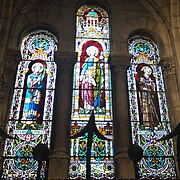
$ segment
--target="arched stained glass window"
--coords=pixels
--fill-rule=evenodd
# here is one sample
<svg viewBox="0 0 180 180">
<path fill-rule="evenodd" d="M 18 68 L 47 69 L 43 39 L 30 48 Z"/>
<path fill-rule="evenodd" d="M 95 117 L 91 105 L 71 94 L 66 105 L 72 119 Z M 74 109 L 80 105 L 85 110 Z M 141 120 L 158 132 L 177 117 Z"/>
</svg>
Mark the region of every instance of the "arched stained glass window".
<svg viewBox="0 0 180 180">
<path fill-rule="evenodd" d="M 140 179 L 145 178 L 153 178 L 158 177 L 162 179 L 170 178 L 175 179 L 176 177 L 174 155 L 173 144 L 172 140 L 166 141 L 155 141 L 165 135 L 171 131 L 166 98 L 161 67 L 158 65 L 160 58 L 158 48 L 156 44 L 150 39 L 146 37 L 140 36 L 136 36 L 129 39 L 129 52 L 132 56 L 131 61 L 131 65 L 127 72 L 128 80 L 129 99 L 130 107 L 131 128 L 132 132 L 132 143 L 138 145 L 142 147 L 144 156 L 142 160 L 138 164 L 138 173 Z"/>
<path fill-rule="evenodd" d="M 4 179 L 37 179 L 38 163 L 33 157 L 33 149 L 38 143 L 46 144 L 49 148 L 50 141 L 52 121 L 54 94 L 56 75 L 56 65 L 54 61 L 54 53 L 57 49 L 57 40 L 55 36 L 47 31 L 39 30 L 29 34 L 23 38 L 21 46 L 21 53 L 22 59 L 18 66 L 11 108 L 9 117 L 7 133 L 15 139 L 7 139 L 5 143 L 3 168 L 2 177 Z M 45 160 L 40 168 L 40 179 L 46 179 L 46 164 Z"/>
<path fill-rule="evenodd" d="M 92 5 L 84 5 L 78 9 L 77 13 L 76 28 L 76 51 L 78 54 L 78 58 L 74 68 L 73 91 L 72 107 L 71 126 L 71 137 L 72 137 L 87 128 L 92 110 L 94 113 L 95 121 L 95 125 L 98 131 L 98 134 L 102 134 L 101 139 L 94 131 L 93 133 L 90 162 L 90 167 L 91 175 L 98 179 L 104 175 L 111 179 L 114 177 L 113 150 L 113 133 L 112 110 L 111 80 L 110 65 L 109 67 L 108 58 L 110 53 L 109 30 L 109 18 L 107 12 L 100 7 Z M 70 153 L 71 157 L 69 174 L 71 179 L 75 179 L 79 172 L 86 180 L 86 166 L 87 158 L 86 158 L 88 138 L 88 132 L 77 138 L 71 138 L 71 148 Z M 104 136 L 107 140 L 103 139 Z"/>
</svg>

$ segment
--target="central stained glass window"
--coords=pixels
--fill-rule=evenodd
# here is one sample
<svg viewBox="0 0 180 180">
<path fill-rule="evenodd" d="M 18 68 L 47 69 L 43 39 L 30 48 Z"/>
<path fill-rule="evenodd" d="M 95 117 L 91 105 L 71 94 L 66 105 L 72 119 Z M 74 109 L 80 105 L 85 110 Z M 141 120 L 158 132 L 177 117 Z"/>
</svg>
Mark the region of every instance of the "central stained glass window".
<svg viewBox="0 0 180 180">
<path fill-rule="evenodd" d="M 91 153 L 91 175 L 96 178 L 99 179 L 104 176 L 108 177 L 110 179 L 114 179 L 113 144 L 113 130 L 112 107 L 111 82 L 111 77 L 110 66 L 108 60 L 110 52 L 109 31 L 109 18 L 107 12 L 100 7 L 92 5 L 84 6 L 79 8 L 77 12 L 76 29 L 76 51 L 78 54 L 78 58 L 74 68 L 73 90 L 71 124 L 71 136 L 72 136 L 80 132 L 84 129 L 88 122 L 92 111 L 94 112 L 96 126 L 98 130 L 108 140 L 103 140 L 99 138 L 94 133 L 93 135 Z M 86 165 L 87 141 L 88 133 L 79 138 L 71 139 L 71 143 L 70 156 L 71 154 L 69 173 L 70 179 L 74 179 L 80 174 L 85 180 L 86 176 Z"/>
</svg>

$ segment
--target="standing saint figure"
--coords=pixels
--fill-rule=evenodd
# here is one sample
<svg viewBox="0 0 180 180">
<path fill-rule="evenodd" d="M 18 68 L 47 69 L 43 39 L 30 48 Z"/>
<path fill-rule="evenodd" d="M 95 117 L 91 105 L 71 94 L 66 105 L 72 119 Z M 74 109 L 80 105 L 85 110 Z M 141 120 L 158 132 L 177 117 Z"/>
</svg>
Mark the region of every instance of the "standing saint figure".
<svg viewBox="0 0 180 180">
<path fill-rule="evenodd" d="M 104 85 L 103 71 L 102 67 L 102 63 L 100 63 L 100 59 L 99 54 L 100 54 L 99 49 L 95 46 L 88 46 L 86 50 L 87 57 L 84 62 L 80 73 L 80 86 L 81 90 L 80 94 L 83 104 L 81 108 L 82 110 L 83 108 L 85 113 L 89 113 L 93 110 L 95 110 L 99 112 L 101 111 L 101 91 Z"/>
<path fill-rule="evenodd" d="M 24 105 L 22 119 L 25 120 L 37 120 L 40 115 L 39 108 L 40 110 L 40 103 L 42 103 L 42 88 L 44 88 L 45 78 L 46 74 L 46 70 L 45 66 L 41 63 L 39 62 L 37 62 L 32 65 L 30 74 L 27 77 L 27 89 L 26 91 Z"/>
<path fill-rule="evenodd" d="M 156 88 L 154 80 L 152 73 L 152 69 L 147 65 L 144 65 L 141 69 L 140 75 L 138 79 L 138 92 L 140 108 L 140 121 L 145 127 L 149 127 L 152 128 L 157 125 L 159 121 L 159 117 L 156 106 L 157 104 L 155 103 L 156 99 Z"/>
</svg>

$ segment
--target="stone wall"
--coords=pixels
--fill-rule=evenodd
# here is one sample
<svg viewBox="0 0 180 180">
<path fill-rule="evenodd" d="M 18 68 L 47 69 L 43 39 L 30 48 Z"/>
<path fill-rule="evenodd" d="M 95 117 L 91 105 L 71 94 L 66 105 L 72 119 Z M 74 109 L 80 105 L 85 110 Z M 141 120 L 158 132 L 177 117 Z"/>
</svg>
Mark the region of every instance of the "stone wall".
<svg viewBox="0 0 180 180">
<path fill-rule="evenodd" d="M 121 103 L 128 105 L 127 91 L 126 86 L 126 75 L 123 71 L 128 64 L 130 56 L 128 53 L 128 39 L 131 35 L 140 33 L 152 37 L 158 44 L 160 48 L 161 63 L 164 68 L 166 90 L 170 112 L 170 119 L 172 119 L 172 129 L 180 122 L 180 103 L 179 99 L 180 79 L 180 49 L 180 29 L 179 24 L 180 12 L 179 14 L 180 4 L 178 0 L 116 0 L 106 1 L 96 0 L 97 4 L 101 4 L 108 10 L 110 19 L 110 31 L 111 55 L 113 70 L 113 93 L 117 100 L 113 102 L 116 108 L 115 113 L 115 122 L 120 130 L 116 134 L 115 161 L 117 161 L 116 175 L 118 179 L 125 178 L 134 178 L 133 166 L 127 155 L 127 149 L 130 143 L 130 129 L 128 121 L 128 110 L 124 115 L 121 108 Z M 64 73 L 63 78 L 59 80 L 60 85 L 66 84 L 65 89 L 58 85 L 58 91 L 63 93 L 64 97 L 60 97 L 60 92 L 57 96 L 60 100 L 57 104 L 56 108 L 63 107 L 62 103 L 72 98 L 70 92 L 71 88 L 72 78 L 67 72 L 64 67 L 68 67 L 72 70 L 75 58 L 74 52 L 75 46 L 75 39 L 76 11 L 79 4 L 77 0 L 42 0 L 10 0 L 1 2 L 0 11 L 0 68 L 0 115 L 1 125 L 4 129 L 8 118 L 9 109 L 12 96 L 13 82 L 15 75 L 17 64 L 21 58 L 19 52 L 21 40 L 24 35 L 29 32 L 36 29 L 45 29 L 49 30 L 57 36 L 59 42 L 58 49 L 55 55 L 56 61 L 59 65 L 58 73 Z M 68 123 L 70 116 L 71 100 L 67 105 L 70 109 L 61 109 L 58 115 L 61 116 L 61 122 L 56 122 L 54 141 L 52 155 L 50 158 L 50 168 L 49 179 L 66 179 L 67 177 L 69 155 L 68 144 Z M 65 169 L 58 169 L 57 164 L 65 164 Z M 126 136 L 126 142 L 120 138 L 122 134 Z M 119 88 L 120 81 L 124 85 Z M 55 121 L 60 121 L 56 116 Z M 123 113 L 124 119 L 120 118 Z M 127 174 L 126 168 L 130 169 Z M 60 72 L 61 68 L 64 72 Z M 61 128 L 61 132 L 57 131 Z"/>
</svg>

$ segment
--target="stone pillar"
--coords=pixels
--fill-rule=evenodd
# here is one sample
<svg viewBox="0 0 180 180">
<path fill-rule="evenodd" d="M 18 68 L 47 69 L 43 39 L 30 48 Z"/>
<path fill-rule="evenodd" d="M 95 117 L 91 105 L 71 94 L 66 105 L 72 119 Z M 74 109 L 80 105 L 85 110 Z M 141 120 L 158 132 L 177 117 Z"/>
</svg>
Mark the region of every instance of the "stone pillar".
<svg viewBox="0 0 180 180">
<path fill-rule="evenodd" d="M 169 106 L 168 106 L 170 117 L 170 122 L 172 129 L 172 130 L 177 126 L 180 121 L 180 98 L 179 94 L 177 81 L 176 77 L 175 66 L 174 60 L 171 58 L 163 58 L 163 74 L 165 78 L 164 81 L 167 88 L 166 89 L 166 95 L 168 103 Z M 177 142 L 175 138 L 173 138 L 174 146 L 176 152 L 177 150 Z M 177 158 L 177 156 L 175 156 L 176 164 L 176 168 L 177 166 L 178 167 Z M 177 171 L 178 175 L 177 177 L 179 180 L 180 176 L 180 175 L 177 168 Z M 177 155 L 177 151 L 175 154 Z"/>
<path fill-rule="evenodd" d="M 4 75 L 2 74 L 0 74 L 0 99 L 3 99 L 4 97 L 3 84 L 4 86 Z"/>
<path fill-rule="evenodd" d="M 5 131 L 9 117 L 9 113 L 12 101 L 12 99 L 14 88 L 15 80 L 17 71 L 17 67 L 21 59 L 21 57 L 19 51 L 8 51 L 5 58 L 5 63 L 3 69 L 3 76 L 4 77 L 0 76 L 1 81 L 3 81 L 0 84 L 0 110 L 1 128 L 3 128 Z"/>
<path fill-rule="evenodd" d="M 5 105 L 4 101 L 5 91 L 4 86 L 5 82 L 4 78 L 5 79 L 3 74 L 0 74 L 0 128 L 4 128 L 3 129 L 5 128 L 4 115 L 6 113 L 3 113 L 7 110 L 4 108 L 4 103 Z"/>
<path fill-rule="evenodd" d="M 3 107 L 4 103 L 3 105 L 4 99 L 4 93 L 5 95 L 4 91 L 5 92 L 3 88 L 4 84 L 4 75 L 2 74 L 0 74 L 0 128 L 4 130 L 5 126 L 4 121 L 4 111 Z M 1 137 L 0 141 L 0 145 L 1 143 L 0 148 L 0 156 L 1 156 L 3 155 L 4 141 Z M 0 167 L 2 170 L 2 157 L 0 160 Z"/>
<path fill-rule="evenodd" d="M 52 180 L 53 179 L 68 179 L 69 161 L 69 153 L 70 145 L 69 147 L 70 139 L 70 130 L 71 108 L 72 90 L 73 70 L 73 66 L 75 62 L 76 58 L 76 56 L 72 56 L 74 57 L 64 57 L 57 60 L 57 67 L 58 65 L 57 75 L 56 88 L 55 95 L 54 116 L 53 120 L 52 137 L 52 153 L 49 159 L 49 166 L 48 179 Z"/>
<path fill-rule="evenodd" d="M 130 148 L 131 140 L 131 135 L 130 118 L 129 114 L 128 97 L 128 93 L 127 78 L 126 71 L 129 64 L 130 58 L 130 57 L 126 56 L 128 57 L 111 57 L 112 73 L 112 78 L 113 96 L 113 100 L 114 122 L 114 131 L 115 137 L 114 135 L 115 149 L 115 178 L 118 179 L 134 179 L 135 177 L 133 163 L 129 158 L 127 153 L 129 146 Z"/>
<path fill-rule="evenodd" d="M 172 45 L 172 49 L 175 63 L 176 67 L 176 76 L 178 89 L 180 90 L 180 49 L 179 51 L 180 43 L 180 27 L 179 20 L 180 16 L 179 15 L 180 7 L 179 0 L 171 0 L 170 2 L 169 0 L 170 15 L 171 29 L 169 32 L 171 37 Z M 168 50 L 169 49 L 165 50 L 168 51 Z"/>
<path fill-rule="evenodd" d="M 167 89 L 166 88 L 166 93 L 169 105 L 170 117 L 172 128 L 174 129 L 176 126 L 180 121 L 180 99 L 177 82 L 175 68 L 175 64 L 172 58 L 163 58 L 163 74 L 165 78 L 164 78 Z"/>
</svg>

